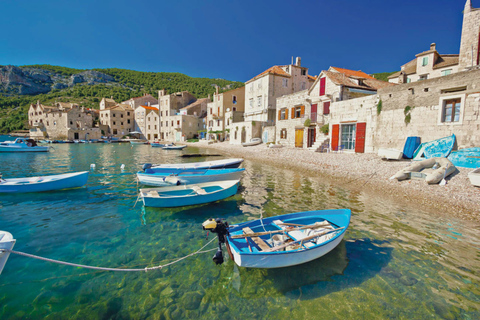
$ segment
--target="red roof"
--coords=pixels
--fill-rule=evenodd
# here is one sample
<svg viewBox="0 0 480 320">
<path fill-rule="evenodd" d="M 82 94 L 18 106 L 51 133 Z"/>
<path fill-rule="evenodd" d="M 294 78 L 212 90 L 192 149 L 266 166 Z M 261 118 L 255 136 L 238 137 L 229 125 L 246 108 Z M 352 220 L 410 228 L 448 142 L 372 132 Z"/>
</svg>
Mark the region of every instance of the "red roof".
<svg viewBox="0 0 480 320">
<path fill-rule="evenodd" d="M 150 106 L 140 106 L 142 107 L 149 110 L 153 110 L 158 111 L 158 109 L 154 107 Z"/>
<path fill-rule="evenodd" d="M 278 75 L 291 77 L 291 75 L 286 72 L 279 66 L 273 66 L 250 80 L 249 81 L 257 79 L 266 74 L 269 74 Z"/>
<path fill-rule="evenodd" d="M 367 74 L 362 71 L 357 71 L 346 69 L 334 67 L 331 67 L 331 69 L 333 69 L 348 76 L 362 78 L 371 79 L 375 79 L 375 78 Z"/>
</svg>

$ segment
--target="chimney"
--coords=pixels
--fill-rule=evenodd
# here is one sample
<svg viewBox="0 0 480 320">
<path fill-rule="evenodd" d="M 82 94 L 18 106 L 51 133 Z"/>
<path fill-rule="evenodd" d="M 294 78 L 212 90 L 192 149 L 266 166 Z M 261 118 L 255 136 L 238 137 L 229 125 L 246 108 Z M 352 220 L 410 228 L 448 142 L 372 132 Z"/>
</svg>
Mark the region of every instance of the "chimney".
<svg viewBox="0 0 480 320">
<path fill-rule="evenodd" d="M 464 14 L 469 13 L 470 13 L 470 12 L 472 9 L 471 0 L 467 0 L 464 8 Z"/>
<path fill-rule="evenodd" d="M 295 65 L 299 67 L 301 66 L 301 57 L 296 57 L 296 64 Z"/>
<path fill-rule="evenodd" d="M 430 46 L 430 50 L 436 50 L 436 43 L 432 43 Z"/>
<path fill-rule="evenodd" d="M 294 57 L 292 56 L 291 63 L 293 66 L 294 61 Z"/>
<path fill-rule="evenodd" d="M 216 89 L 216 95 L 220 94 L 219 93 L 219 87 L 217 84 Z"/>
</svg>

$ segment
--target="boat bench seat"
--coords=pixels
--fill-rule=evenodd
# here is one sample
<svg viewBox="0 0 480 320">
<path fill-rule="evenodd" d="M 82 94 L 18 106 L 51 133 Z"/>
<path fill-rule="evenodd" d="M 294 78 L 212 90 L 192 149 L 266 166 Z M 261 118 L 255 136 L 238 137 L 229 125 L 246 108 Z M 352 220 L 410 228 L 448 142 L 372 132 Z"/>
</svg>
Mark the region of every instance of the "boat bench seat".
<svg viewBox="0 0 480 320">
<path fill-rule="evenodd" d="M 196 193 L 200 195 L 204 195 L 208 193 L 203 189 L 197 186 L 193 186 L 192 188 Z"/>
<path fill-rule="evenodd" d="M 148 191 L 147 194 L 149 196 L 155 196 L 159 197 L 159 195 L 158 191 L 154 190 L 150 190 L 152 191 Z"/>
<path fill-rule="evenodd" d="M 304 239 L 308 237 L 312 236 L 318 233 L 322 233 L 334 229 L 328 221 L 316 222 L 313 226 L 316 228 L 310 229 L 312 228 L 301 230 L 295 230 L 289 231 L 285 228 L 287 228 L 288 224 L 284 225 L 284 221 L 276 220 L 272 222 L 281 228 L 281 229 L 285 230 L 287 235 L 295 241 Z M 332 238 L 334 235 L 332 232 L 331 234 L 327 234 L 307 241 L 302 244 L 308 248 L 324 242 Z"/>
<path fill-rule="evenodd" d="M 270 250 L 270 246 L 262 239 L 260 237 L 254 236 L 255 237 L 250 237 L 257 245 L 260 249 L 260 251 Z M 255 233 L 248 227 L 246 227 L 242 229 L 245 235 L 246 234 L 251 234 Z M 248 242 L 248 239 L 247 240 Z"/>
</svg>

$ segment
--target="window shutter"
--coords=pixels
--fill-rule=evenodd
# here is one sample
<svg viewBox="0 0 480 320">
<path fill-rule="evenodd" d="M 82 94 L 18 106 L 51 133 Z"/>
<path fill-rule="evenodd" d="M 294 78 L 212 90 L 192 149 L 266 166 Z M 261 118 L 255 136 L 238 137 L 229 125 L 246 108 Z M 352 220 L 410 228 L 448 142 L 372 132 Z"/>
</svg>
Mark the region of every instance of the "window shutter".
<svg viewBox="0 0 480 320">
<path fill-rule="evenodd" d="M 324 77 L 320 79 L 320 90 L 319 95 L 321 96 L 325 95 L 326 85 L 326 78 Z"/>
<path fill-rule="evenodd" d="M 281 110 L 279 110 L 278 113 L 278 120 L 281 120 Z"/>
<path fill-rule="evenodd" d="M 326 115 L 330 114 L 330 101 L 326 102 L 324 102 L 323 107 L 323 114 Z"/>
<path fill-rule="evenodd" d="M 294 119 L 295 117 L 295 108 L 292 108 L 291 111 L 291 118 Z"/>
<path fill-rule="evenodd" d="M 365 147 L 366 126 L 366 123 L 357 123 L 356 125 L 356 129 L 355 148 L 355 152 L 360 153 L 364 153 Z"/>
<path fill-rule="evenodd" d="M 303 104 L 301 107 L 301 116 L 303 116 L 305 112 L 305 107 Z"/>
<path fill-rule="evenodd" d="M 288 115 L 288 109 L 286 109 L 285 112 L 285 119 L 287 120 L 289 116 Z"/>
<path fill-rule="evenodd" d="M 336 125 L 332 125 L 331 142 L 331 150 L 336 150 L 338 146 L 339 138 L 339 124 L 334 124 Z"/>
</svg>

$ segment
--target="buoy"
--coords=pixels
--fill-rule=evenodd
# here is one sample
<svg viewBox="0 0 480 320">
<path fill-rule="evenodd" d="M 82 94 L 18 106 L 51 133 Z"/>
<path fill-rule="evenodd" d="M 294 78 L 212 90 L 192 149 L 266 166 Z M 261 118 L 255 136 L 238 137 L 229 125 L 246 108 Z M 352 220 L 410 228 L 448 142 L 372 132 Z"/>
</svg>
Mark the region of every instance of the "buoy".
<svg viewBox="0 0 480 320">
<path fill-rule="evenodd" d="M 10 253 L 8 252 L 4 252 L 2 249 L 12 250 L 14 245 L 16 241 L 10 233 L 5 231 L 0 231 L 0 274 L 1 274 L 8 258 Z"/>
<path fill-rule="evenodd" d="M 90 166 L 90 169 L 94 170 L 96 166 L 96 165 L 92 163 Z"/>
<path fill-rule="evenodd" d="M 123 164 L 120 166 L 121 170 L 124 170 L 125 169 L 125 165 Z"/>
</svg>

